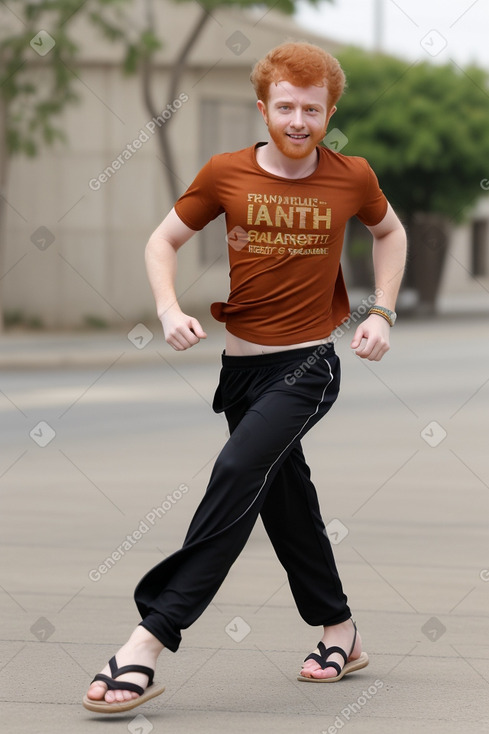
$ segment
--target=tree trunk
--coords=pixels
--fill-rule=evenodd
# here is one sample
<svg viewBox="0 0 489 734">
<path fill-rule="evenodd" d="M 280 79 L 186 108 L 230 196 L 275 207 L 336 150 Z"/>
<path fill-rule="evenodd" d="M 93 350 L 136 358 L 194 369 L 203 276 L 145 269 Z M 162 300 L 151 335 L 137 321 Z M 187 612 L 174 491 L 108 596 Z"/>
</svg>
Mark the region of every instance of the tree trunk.
<svg viewBox="0 0 489 734">
<path fill-rule="evenodd" d="M 446 218 L 440 215 L 427 213 L 418 213 L 409 217 L 407 223 L 409 250 L 405 281 L 405 285 L 412 287 L 417 293 L 417 303 L 414 309 L 414 314 L 420 316 L 436 314 L 436 305 L 448 249 L 448 223 Z"/>
<path fill-rule="evenodd" d="M 178 96 L 178 86 L 186 65 L 187 59 L 211 16 L 205 8 L 201 7 L 201 11 L 171 70 L 168 97 L 168 102 L 171 106 Z M 171 199 L 174 203 L 179 197 L 179 177 L 169 135 L 169 128 L 173 115 L 156 128 L 157 137 L 163 161 L 165 178 L 167 183 Z M 157 117 L 160 112 L 154 102 L 151 90 L 151 83 L 155 68 L 152 58 L 149 54 L 143 61 L 142 68 L 143 100 L 149 113 L 152 117 Z"/>
<path fill-rule="evenodd" d="M 4 314 L 3 289 L 1 280 L 4 273 L 4 269 L 6 242 L 5 223 L 6 205 L 7 187 L 9 163 L 9 156 L 7 146 L 6 132 L 7 124 L 7 105 L 2 95 L 0 93 L 0 332 L 4 331 Z"/>
</svg>

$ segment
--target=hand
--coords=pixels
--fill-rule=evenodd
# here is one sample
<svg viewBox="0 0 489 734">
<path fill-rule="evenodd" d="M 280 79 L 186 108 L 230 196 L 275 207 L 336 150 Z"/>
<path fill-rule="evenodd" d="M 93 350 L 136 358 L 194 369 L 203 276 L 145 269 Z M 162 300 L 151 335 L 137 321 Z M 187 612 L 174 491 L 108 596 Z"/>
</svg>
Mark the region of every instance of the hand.
<svg viewBox="0 0 489 734">
<path fill-rule="evenodd" d="M 177 308 L 173 308 L 166 311 L 161 318 L 164 333 L 166 342 L 177 351 L 182 351 L 187 349 L 198 343 L 201 339 L 205 339 L 207 335 L 202 328 L 198 320 L 185 314 Z"/>
<path fill-rule="evenodd" d="M 372 361 L 380 361 L 384 355 L 390 348 L 390 325 L 383 317 L 376 314 L 372 314 L 359 325 L 355 332 L 354 337 L 351 343 L 351 348 L 356 350 L 355 354 L 360 357 Z"/>
</svg>

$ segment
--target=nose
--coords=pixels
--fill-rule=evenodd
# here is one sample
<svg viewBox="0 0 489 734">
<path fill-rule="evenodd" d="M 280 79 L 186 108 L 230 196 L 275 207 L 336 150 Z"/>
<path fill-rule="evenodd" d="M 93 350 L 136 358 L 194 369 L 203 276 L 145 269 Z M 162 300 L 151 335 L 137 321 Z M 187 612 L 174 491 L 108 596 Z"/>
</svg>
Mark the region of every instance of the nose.
<svg viewBox="0 0 489 734">
<path fill-rule="evenodd" d="M 297 107 L 294 111 L 290 125 L 296 129 L 300 129 L 304 127 L 303 113 L 301 108 Z"/>
</svg>

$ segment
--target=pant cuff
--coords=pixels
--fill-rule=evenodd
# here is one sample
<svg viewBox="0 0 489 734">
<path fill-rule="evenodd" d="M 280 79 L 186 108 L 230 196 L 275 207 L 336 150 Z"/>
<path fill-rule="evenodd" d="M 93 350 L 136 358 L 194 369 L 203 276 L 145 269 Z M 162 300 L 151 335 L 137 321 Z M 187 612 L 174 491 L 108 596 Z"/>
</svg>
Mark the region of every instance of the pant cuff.
<svg viewBox="0 0 489 734">
<path fill-rule="evenodd" d="M 181 635 L 178 635 L 165 628 L 166 626 L 161 615 L 151 613 L 138 624 L 143 627 L 156 637 L 164 646 L 166 648 L 173 652 L 177 651 L 181 642 Z"/>
</svg>

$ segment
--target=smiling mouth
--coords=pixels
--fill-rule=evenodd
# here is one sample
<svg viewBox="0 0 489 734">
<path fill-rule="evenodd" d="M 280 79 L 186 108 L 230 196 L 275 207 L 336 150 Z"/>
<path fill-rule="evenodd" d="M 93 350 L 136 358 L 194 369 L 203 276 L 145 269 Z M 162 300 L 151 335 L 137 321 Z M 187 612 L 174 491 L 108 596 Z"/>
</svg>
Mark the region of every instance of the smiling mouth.
<svg viewBox="0 0 489 734">
<path fill-rule="evenodd" d="M 287 136 L 295 140 L 300 140 L 308 138 L 310 136 L 307 134 L 287 134 Z"/>
</svg>

